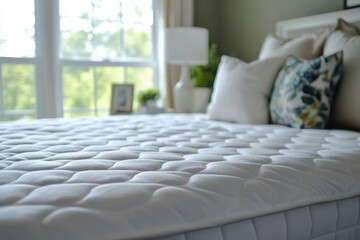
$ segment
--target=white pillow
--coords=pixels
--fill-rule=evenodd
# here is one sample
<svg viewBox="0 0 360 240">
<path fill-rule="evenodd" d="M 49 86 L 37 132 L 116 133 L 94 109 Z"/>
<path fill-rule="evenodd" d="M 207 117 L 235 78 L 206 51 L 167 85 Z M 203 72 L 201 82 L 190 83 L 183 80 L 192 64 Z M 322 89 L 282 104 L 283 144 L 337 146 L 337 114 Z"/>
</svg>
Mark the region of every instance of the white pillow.
<svg viewBox="0 0 360 240">
<path fill-rule="evenodd" d="M 341 79 L 336 97 L 332 115 L 330 121 L 331 127 L 340 128 L 348 128 L 360 130 L 360 30 L 354 30 L 355 25 L 349 26 L 350 24 L 340 20 L 338 23 L 338 30 L 334 31 L 329 37 L 326 42 L 324 50 L 324 54 L 328 55 L 339 51 L 343 50 L 343 68 L 342 79 Z"/>
<path fill-rule="evenodd" d="M 244 124 L 267 124 L 269 121 L 269 98 L 274 81 L 278 72 L 285 61 L 284 57 L 269 58 L 262 61 L 255 61 L 250 63 L 246 63 L 236 58 L 226 56 L 222 56 L 218 71 L 216 75 L 212 97 L 207 112 L 210 119 L 215 120 L 220 120 L 236 122 Z"/>
<path fill-rule="evenodd" d="M 329 34 L 331 30 L 327 30 L 319 34 L 315 33 L 308 33 L 292 39 L 283 39 L 279 37 L 275 36 L 271 34 L 267 35 L 263 43 L 260 51 L 259 58 L 261 60 L 269 57 L 282 56 L 286 57 L 292 55 L 299 58 L 307 59 L 307 60 L 315 58 L 321 55 L 322 50 L 324 42 L 326 38 Z"/>
</svg>

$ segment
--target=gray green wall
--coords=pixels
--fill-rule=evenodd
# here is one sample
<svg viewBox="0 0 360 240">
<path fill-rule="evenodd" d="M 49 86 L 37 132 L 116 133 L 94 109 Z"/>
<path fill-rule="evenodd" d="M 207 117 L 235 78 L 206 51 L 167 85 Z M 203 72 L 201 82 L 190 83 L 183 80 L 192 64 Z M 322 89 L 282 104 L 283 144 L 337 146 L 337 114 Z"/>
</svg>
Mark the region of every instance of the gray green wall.
<svg viewBox="0 0 360 240">
<path fill-rule="evenodd" d="M 275 25 L 276 21 L 305 16 L 341 10 L 343 9 L 343 0 L 194 0 L 194 25 L 196 26 L 208 28 L 210 32 L 210 42 L 219 44 L 218 45 L 220 55 L 225 54 L 232 55 L 249 62 L 257 58 L 262 42 L 267 34 L 275 31 Z"/>
</svg>

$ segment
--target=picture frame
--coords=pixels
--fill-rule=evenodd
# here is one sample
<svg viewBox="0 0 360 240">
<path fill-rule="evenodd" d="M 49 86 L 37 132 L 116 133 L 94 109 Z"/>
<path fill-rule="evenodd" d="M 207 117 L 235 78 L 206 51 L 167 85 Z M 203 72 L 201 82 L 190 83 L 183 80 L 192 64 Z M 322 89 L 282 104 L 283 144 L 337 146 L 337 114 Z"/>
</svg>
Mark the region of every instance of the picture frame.
<svg viewBox="0 0 360 240">
<path fill-rule="evenodd" d="M 111 103 L 110 115 L 122 114 L 127 113 L 131 113 L 133 109 L 133 105 L 134 85 L 132 84 L 112 84 L 112 88 Z"/>
<path fill-rule="evenodd" d="M 348 9 L 353 8 L 360 7 L 360 0 L 344 0 L 344 9 Z"/>
</svg>

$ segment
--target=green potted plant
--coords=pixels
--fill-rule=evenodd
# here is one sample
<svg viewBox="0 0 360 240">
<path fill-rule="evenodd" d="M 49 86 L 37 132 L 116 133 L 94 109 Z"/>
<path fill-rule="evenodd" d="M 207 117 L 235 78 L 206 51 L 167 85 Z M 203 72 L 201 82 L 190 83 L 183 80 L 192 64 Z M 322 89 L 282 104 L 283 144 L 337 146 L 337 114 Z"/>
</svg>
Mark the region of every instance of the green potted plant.
<svg viewBox="0 0 360 240">
<path fill-rule="evenodd" d="M 149 88 L 145 90 L 139 92 L 138 99 L 139 102 L 141 106 L 147 106 L 148 102 L 151 101 L 150 104 L 154 103 L 160 97 L 160 93 L 158 89 L 156 88 Z"/>
<path fill-rule="evenodd" d="M 156 88 L 149 88 L 145 90 L 139 92 L 138 99 L 139 102 L 141 106 L 139 110 L 139 113 L 149 114 L 158 113 L 163 112 L 161 111 L 163 110 L 156 106 L 156 101 L 159 99 L 160 95 L 160 91 Z"/>
<path fill-rule="evenodd" d="M 215 78 L 219 63 L 220 63 L 220 58 L 217 53 L 217 44 L 211 44 L 208 54 L 208 64 L 201 66 L 195 66 L 191 67 L 191 75 L 192 85 L 194 88 L 193 102 L 194 102 L 193 108 L 193 112 L 205 112 L 210 99 L 211 93 Z"/>
<path fill-rule="evenodd" d="M 211 44 L 211 45 L 208 52 L 208 63 L 207 65 L 199 66 L 195 66 L 191 67 L 191 78 L 193 87 L 199 87 L 212 88 L 215 78 L 219 63 L 220 63 L 220 58 L 217 53 L 217 44 Z"/>
</svg>

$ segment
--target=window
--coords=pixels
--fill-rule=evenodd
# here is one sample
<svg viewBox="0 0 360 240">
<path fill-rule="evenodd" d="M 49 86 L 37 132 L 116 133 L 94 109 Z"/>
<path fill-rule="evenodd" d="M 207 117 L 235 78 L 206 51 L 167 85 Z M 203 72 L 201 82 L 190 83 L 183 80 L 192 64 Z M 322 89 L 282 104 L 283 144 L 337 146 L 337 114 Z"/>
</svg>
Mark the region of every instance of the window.
<svg viewBox="0 0 360 240">
<path fill-rule="evenodd" d="M 110 110 L 111 88 L 112 83 L 133 83 L 135 87 L 135 98 L 140 90 L 157 85 L 156 43 L 153 4 L 153 0 L 61 0 L 55 1 L 37 0 L 33 1 L 25 0 L 0 0 L 0 24 L 11 22 L 17 23 L 17 27 L 0 25 L 0 108 L 0 120 L 14 119 L 24 117 L 56 117 L 99 116 L 108 115 Z M 18 6 L 24 6 L 19 10 Z M 138 106 L 135 100 L 135 108 Z"/>
<path fill-rule="evenodd" d="M 16 0 L 8 1 L 0 0 L 0 90 L 0 120 L 11 120 L 23 117 L 36 117 L 35 78 L 35 43 L 34 39 L 35 29 L 35 24 L 34 5 L 32 1 Z M 18 6 L 22 6 L 20 9 Z"/>
</svg>

